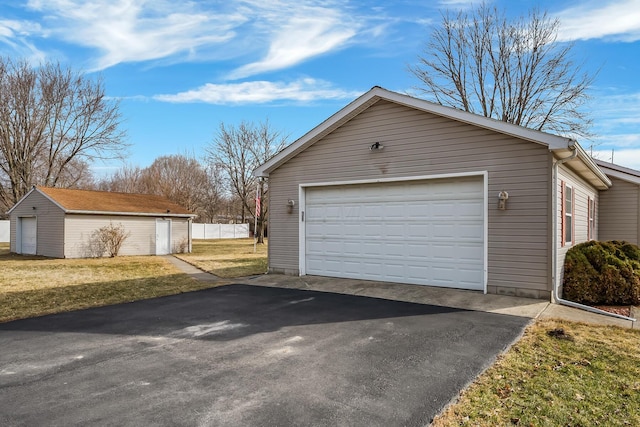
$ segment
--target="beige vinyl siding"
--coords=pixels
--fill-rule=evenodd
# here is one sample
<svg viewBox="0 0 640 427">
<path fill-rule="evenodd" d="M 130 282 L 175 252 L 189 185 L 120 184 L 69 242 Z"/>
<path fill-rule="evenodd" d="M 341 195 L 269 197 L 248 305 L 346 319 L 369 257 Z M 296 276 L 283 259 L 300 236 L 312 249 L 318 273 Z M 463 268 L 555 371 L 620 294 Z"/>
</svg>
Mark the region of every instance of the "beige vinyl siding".
<svg viewBox="0 0 640 427">
<path fill-rule="evenodd" d="M 489 238 L 488 245 L 488 292 L 548 298 L 550 289 L 550 249 L 549 218 L 551 155 L 546 147 L 385 101 L 379 102 L 270 173 L 270 228 L 269 261 L 271 271 L 298 274 L 298 256 L 299 184 L 421 176 L 467 172 L 488 171 Z M 503 190 L 509 193 L 506 211 L 497 210 L 498 193 Z M 369 146 L 377 140 L 384 145 L 384 149 L 378 152 L 369 150 Z M 287 199 L 297 200 L 293 213 L 287 214 Z"/>
<path fill-rule="evenodd" d="M 122 224 L 126 232 L 131 233 L 122 246 L 119 255 L 156 255 L 156 217 L 108 215 L 90 215 L 68 214 L 66 219 L 65 236 L 65 257 L 70 258 L 82 258 L 90 255 L 87 244 L 92 233 L 102 227 L 107 226 L 111 223 L 115 225 Z M 183 239 L 188 241 L 189 233 L 189 224 L 187 218 L 171 218 L 171 249 L 175 251 Z"/>
<path fill-rule="evenodd" d="M 598 197 L 598 191 L 583 180 L 565 166 L 561 164 L 558 169 L 557 191 L 558 203 L 557 219 L 558 223 L 557 235 L 558 249 L 557 253 L 558 259 L 556 267 L 557 269 L 556 274 L 559 279 L 559 283 L 562 284 L 562 275 L 564 260 L 567 252 L 571 247 L 588 240 L 588 199 L 590 198 L 596 202 L 596 211 L 594 236 L 592 236 L 592 240 L 598 240 L 599 232 L 598 219 L 600 215 L 599 211 L 601 204 Z M 574 207 L 573 212 L 574 230 L 572 242 L 562 245 L 562 232 L 563 234 L 562 219 L 563 212 L 562 205 L 563 201 L 562 182 L 572 187 L 574 192 Z"/>
<path fill-rule="evenodd" d="M 112 223 L 116 226 L 123 224 L 125 231 L 129 234 L 122 247 L 119 255 L 148 255 L 155 254 L 155 217 L 134 217 L 130 216 L 90 215 L 70 214 L 66 216 L 65 239 L 65 254 L 67 258 L 79 258 L 91 256 L 88 246 L 92 233 L 102 227 L 107 226 Z"/>
<path fill-rule="evenodd" d="M 17 218 L 22 217 L 37 217 L 37 248 L 36 253 L 43 256 L 60 258 L 64 256 L 63 248 L 64 222 L 64 211 L 40 193 L 36 191 L 32 191 L 10 214 L 10 250 L 16 253 L 17 225 Z"/>
<path fill-rule="evenodd" d="M 70 258 L 80 258 L 90 256 L 88 249 L 88 243 L 93 232 L 112 223 L 116 225 L 123 224 L 125 231 L 129 234 L 122 247 L 119 255 L 156 255 L 156 217 L 107 215 L 68 214 L 66 218 L 65 237 L 65 257 Z M 181 218 L 171 218 L 172 225 L 171 230 L 171 247 L 174 251 L 182 239 L 188 239 L 188 220 Z"/>
<path fill-rule="evenodd" d="M 638 244 L 640 229 L 638 222 L 640 209 L 640 186 L 614 177 L 610 177 L 613 184 L 611 188 L 600 193 L 600 199 L 599 236 L 600 240 L 624 240 L 634 244 Z"/>
<path fill-rule="evenodd" d="M 173 218 L 172 219 L 171 239 L 172 243 L 171 247 L 173 253 L 178 252 L 178 250 L 184 241 L 186 247 L 188 251 L 189 245 L 188 247 L 189 228 L 189 223 L 187 219 Z"/>
</svg>

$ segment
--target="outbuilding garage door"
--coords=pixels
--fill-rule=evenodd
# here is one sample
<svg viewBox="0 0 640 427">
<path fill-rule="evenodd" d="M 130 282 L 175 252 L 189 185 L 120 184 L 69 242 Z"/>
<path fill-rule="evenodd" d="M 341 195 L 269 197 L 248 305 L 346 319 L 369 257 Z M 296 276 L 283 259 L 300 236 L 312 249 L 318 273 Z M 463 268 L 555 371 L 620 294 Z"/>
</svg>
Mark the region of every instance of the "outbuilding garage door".
<svg viewBox="0 0 640 427">
<path fill-rule="evenodd" d="M 484 188 L 482 176 L 460 178 L 319 187 L 307 187 L 305 191 L 305 270 L 306 274 L 480 290 L 484 290 L 484 211 Z"/>
</svg>

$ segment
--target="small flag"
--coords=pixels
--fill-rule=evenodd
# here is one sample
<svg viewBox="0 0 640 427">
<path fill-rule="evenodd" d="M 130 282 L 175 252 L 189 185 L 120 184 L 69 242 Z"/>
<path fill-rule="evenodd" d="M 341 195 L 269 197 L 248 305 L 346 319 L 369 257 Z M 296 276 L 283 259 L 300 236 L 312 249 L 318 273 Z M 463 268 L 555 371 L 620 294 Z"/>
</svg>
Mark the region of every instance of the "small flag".
<svg viewBox="0 0 640 427">
<path fill-rule="evenodd" d="M 256 204 L 255 213 L 256 217 L 260 217 L 261 215 L 261 200 L 258 192 L 256 195 Z"/>
</svg>

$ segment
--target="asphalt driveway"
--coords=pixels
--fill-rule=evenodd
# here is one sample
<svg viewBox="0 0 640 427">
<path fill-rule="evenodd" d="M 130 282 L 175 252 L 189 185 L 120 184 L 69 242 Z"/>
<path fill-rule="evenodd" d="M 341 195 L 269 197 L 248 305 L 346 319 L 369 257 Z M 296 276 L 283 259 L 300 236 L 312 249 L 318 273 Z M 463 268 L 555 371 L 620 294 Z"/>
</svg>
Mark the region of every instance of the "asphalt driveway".
<svg viewBox="0 0 640 427">
<path fill-rule="evenodd" d="M 364 426 L 425 425 L 504 349 L 520 335 L 529 318 L 358 296 L 303 290 L 241 285 L 229 285 L 208 290 L 138 302 L 0 324 L 0 426 L 24 425 L 215 426 L 316 426 L 337 425 Z"/>
</svg>

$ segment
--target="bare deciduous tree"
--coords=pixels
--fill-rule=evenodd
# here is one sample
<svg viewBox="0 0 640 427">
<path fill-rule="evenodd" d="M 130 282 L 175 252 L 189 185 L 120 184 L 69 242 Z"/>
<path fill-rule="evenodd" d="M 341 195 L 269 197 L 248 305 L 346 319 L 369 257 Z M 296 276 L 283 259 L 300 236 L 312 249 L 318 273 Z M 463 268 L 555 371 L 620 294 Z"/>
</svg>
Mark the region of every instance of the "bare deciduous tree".
<svg viewBox="0 0 640 427">
<path fill-rule="evenodd" d="M 418 88 L 437 103 L 533 129 L 567 135 L 588 136 L 591 120 L 582 108 L 589 99 L 587 91 L 593 80 L 571 57 L 572 43 L 559 43 L 557 38 L 560 22 L 537 10 L 530 11 L 529 16 L 510 21 L 497 8 L 482 4 L 470 12 L 444 13 L 440 24 L 433 30 L 422 55 L 418 57 L 418 64 L 408 69 L 424 84 Z"/>
<path fill-rule="evenodd" d="M 252 123 L 242 122 L 237 126 L 226 126 L 221 122 L 217 135 L 207 149 L 207 155 L 210 163 L 223 169 L 232 192 L 241 202 L 241 215 L 242 223 L 249 216 L 255 216 L 255 200 L 254 195 L 257 187 L 261 201 L 261 209 L 257 219 L 257 230 L 255 230 L 259 243 L 263 243 L 264 235 L 264 225 L 268 216 L 268 203 L 266 199 L 268 189 L 265 182 L 261 180 L 257 183 L 256 179 L 253 175 L 253 170 L 258 166 L 269 159 L 286 145 L 287 136 L 272 128 L 268 120 L 256 125 Z"/>
<path fill-rule="evenodd" d="M 143 173 L 149 193 L 161 195 L 195 213 L 201 209 L 209 183 L 209 179 L 205 170 L 194 157 L 183 155 L 170 155 L 157 158 Z"/>
<path fill-rule="evenodd" d="M 92 81 L 81 74 L 51 63 L 35 68 L 25 61 L 14 61 L 8 58 L 0 58 L 0 203 L 6 207 L 12 206 L 36 184 L 50 186 L 76 181 L 82 178 L 78 173 L 86 173 L 86 168 L 80 167 L 94 160 L 121 157 L 127 145 L 124 141 L 124 132 L 120 130 L 120 114 L 117 102 L 107 99 L 103 84 L 100 80 Z"/>
<path fill-rule="evenodd" d="M 218 215 L 225 211 L 225 206 L 227 202 L 224 198 L 223 193 L 224 195 L 223 171 L 221 167 L 216 165 L 207 165 L 204 170 L 208 181 L 205 189 L 204 190 L 204 198 L 202 201 L 202 206 L 198 218 L 201 222 L 212 223 L 216 222 Z"/>
<path fill-rule="evenodd" d="M 106 191 L 128 193 L 144 193 L 142 181 L 143 169 L 138 166 L 129 165 L 125 165 L 108 177 L 103 179 L 97 184 L 97 188 L 102 191 Z"/>
<path fill-rule="evenodd" d="M 158 157 L 149 167 L 145 168 L 130 166 L 124 166 L 109 177 L 101 181 L 97 186 L 102 190 L 119 192 L 153 194 L 160 195 L 184 207 L 197 215 L 197 221 L 212 221 L 220 208 L 219 201 L 222 190 L 219 182 L 220 174 L 206 168 L 193 156 L 177 154 Z"/>
</svg>

